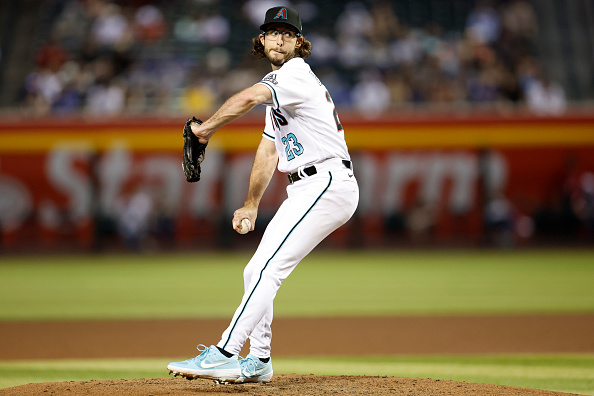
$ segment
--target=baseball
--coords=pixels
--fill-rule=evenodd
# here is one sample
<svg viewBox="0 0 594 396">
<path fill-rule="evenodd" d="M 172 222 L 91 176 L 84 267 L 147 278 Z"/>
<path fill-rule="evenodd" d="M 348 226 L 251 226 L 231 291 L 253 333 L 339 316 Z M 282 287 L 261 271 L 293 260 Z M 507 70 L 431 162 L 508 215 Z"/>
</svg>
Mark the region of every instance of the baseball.
<svg viewBox="0 0 594 396">
<path fill-rule="evenodd" d="M 243 219 L 241 223 L 241 227 L 239 231 L 237 231 L 241 234 L 245 234 L 249 232 L 251 228 L 251 223 L 249 219 L 245 218 L 246 219 Z"/>
</svg>

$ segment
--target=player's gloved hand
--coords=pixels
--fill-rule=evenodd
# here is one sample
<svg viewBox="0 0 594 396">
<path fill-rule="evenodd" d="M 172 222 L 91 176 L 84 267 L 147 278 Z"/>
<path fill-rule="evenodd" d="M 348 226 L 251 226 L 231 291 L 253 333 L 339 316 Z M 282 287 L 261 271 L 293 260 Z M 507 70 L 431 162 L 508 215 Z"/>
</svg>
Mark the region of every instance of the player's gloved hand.
<svg viewBox="0 0 594 396">
<path fill-rule="evenodd" d="M 182 166 L 187 182 L 195 182 L 200 180 L 201 168 L 201 164 L 204 159 L 207 143 L 200 143 L 198 138 L 192 131 L 191 127 L 192 123 L 202 124 L 202 121 L 194 117 L 187 120 L 184 126 L 183 133 L 184 144 L 183 149 Z"/>
</svg>

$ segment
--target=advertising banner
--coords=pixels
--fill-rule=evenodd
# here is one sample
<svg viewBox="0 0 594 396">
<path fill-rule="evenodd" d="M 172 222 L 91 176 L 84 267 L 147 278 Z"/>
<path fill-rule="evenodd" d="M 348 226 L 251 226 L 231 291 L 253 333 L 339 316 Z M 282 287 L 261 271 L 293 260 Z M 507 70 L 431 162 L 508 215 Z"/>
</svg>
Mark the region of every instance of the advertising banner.
<svg viewBox="0 0 594 396">
<path fill-rule="evenodd" d="M 360 185 L 360 202 L 355 218 L 333 237 L 336 243 L 363 246 L 391 246 L 421 243 L 513 243 L 566 228 L 579 238 L 588 233 L 594 190 L 594 120 L 572 120 L 548 122 L 538 120 L 492 121 L 391 122 L 354 124 L 347 134 L 356 176 Z M 200 183 L 186 183 L 181 167 L 181 132 L 178 124 L 161 122 L 142 129 L 136 120 L 117 123 L 98 123 L 82 126 L 76 122 L 50 123 L 46 129 L 16 123 L 0 125 L 0 223 L 3 246 L 70 246 L 88 248 L 117 244 L 139 249 L 147 240 L 157 244 L 199 246 L 219 248 L 235 241 L 230 224 L 233 211 L 243 205 L 254 155 L 260 136 L 258 123 L 245 123 L 222 130 L 211 140 Z M 261 203 L 257 227 L 261 231 L 285 196 L 287 177 L 277 171 Z"/>
</svg>

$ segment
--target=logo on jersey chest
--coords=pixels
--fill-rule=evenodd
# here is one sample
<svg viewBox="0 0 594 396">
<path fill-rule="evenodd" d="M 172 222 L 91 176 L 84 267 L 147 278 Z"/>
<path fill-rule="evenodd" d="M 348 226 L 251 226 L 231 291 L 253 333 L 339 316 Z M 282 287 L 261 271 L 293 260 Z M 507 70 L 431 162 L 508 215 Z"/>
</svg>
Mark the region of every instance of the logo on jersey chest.
<svg viewBox="0 0 594 396">
<path fill-rule="evenodd" d="M 276 79 L 276 74 L 274 73 L 266 76 L 261 80 L 264 82 L 268 82 L 277 85 L 278 83 Z"/>
<path fill-rule="evenodd" d="M 281 112 L 281 111 L 276 109 L 272 109 L 270 113 L 272 124 L 276 127 L 274 128 L 280 130 L 280 127 L 288 125 L 288 121 L 287 120 Z"/>
</svg>

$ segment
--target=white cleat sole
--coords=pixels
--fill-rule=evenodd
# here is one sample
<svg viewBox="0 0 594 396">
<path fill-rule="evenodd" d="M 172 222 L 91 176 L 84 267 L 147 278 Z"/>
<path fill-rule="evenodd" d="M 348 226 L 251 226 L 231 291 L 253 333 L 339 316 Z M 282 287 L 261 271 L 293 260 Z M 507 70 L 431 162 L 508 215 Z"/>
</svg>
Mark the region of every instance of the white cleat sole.
<svg viewBox="0 0 594 396">
<path fill-rule="evenodd" d="M 182 370 L 179 368 L 174 366 L 168 365 L 167 368 L 169 370 L 169 374 L 173 374 L 175 377 L 180 376 L 184 377 L 189 380 L 198 379 L 196 378 L 210 379 L 216 381 L 220 383 L 235 383 L 240 377 L 239 370 L 226 370 L 222 369 L 218 370 L 196 370 L 188 369 Z"/>
<path fill-rule="evenodd" d="M 250 378 L 241 376 L 237 381 L 237 383 L 265 383 L 270 382 L 271 379 L 273 375 L 273 372 L 260 376 Z"/>
</svg>

